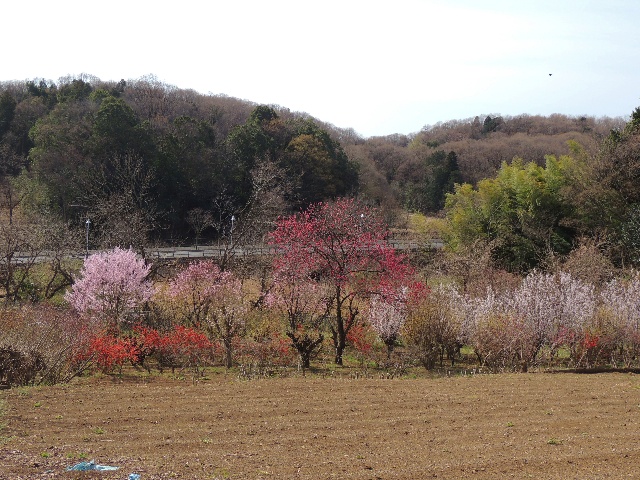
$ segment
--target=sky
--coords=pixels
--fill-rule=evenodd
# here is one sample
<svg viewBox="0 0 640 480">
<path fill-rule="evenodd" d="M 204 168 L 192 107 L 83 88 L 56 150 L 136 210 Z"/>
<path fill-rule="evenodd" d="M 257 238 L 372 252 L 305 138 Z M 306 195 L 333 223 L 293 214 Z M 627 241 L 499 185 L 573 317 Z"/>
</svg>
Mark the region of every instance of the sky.
<svg viewBox="0 0 640 480">
<path fill-rule="evenodd" d="M 640 103 L 640 2 L 633 0 L 330 0 L 315 2 L 300 0 L 110 0 L 106 2 L 31 0 L 27 2 L 7 2 L 2 9 L 0 81 L 43 78 L 55 81 L 68 75 L 89 74 L 104 80 L 136 79 L 150 74 L 166 84 L 207 94 L 222 94 L 262 104 L 276 105 L 307 114 L 341 128 L 352 128 L 364 137 L 416 132 L 427 125 L 485 115 L 554 114 L 627 117 Z"/>
</svg>

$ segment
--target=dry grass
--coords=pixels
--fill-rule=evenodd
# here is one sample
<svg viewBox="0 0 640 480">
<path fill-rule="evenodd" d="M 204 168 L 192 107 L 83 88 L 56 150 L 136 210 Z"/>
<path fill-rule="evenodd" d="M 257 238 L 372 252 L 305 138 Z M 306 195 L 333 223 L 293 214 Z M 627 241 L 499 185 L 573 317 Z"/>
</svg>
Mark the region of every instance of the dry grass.
<svg viewBox="0 0 640 480">
<path fill-rule="evenodd" d="M 538 374 L 490 375 L 429 379 L 393 379 L 286 378 L 240 381 L 234 375 L 218 374 L 199 384 L 160 377 L 119 379 L 108 377 L 81 379 L 70 385 L 5 391 L 0 394 L 7 402 L 3 435 L 11 440 L 0 446 L 0 479 L 65 478 L 123 479 L 131 472 L 141 473 L 142 480 L 167 478 L 212 479 L 339 479 L 504 478 L 570 479 L 637 478 L 640 459 L 640 378 L 631 374 L 612 373 L 606 375 Z M 69 473 L 63 469 L 84 459 L 95 459 L 97 463 L 121 466 L 119 472 Z"/>
</svg>

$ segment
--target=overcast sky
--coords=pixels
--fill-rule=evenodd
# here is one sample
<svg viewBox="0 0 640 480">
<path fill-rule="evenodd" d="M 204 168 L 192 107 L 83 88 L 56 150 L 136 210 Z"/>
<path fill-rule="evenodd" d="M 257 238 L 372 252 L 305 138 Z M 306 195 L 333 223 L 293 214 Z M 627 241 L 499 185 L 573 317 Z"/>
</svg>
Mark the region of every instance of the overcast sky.
<svg viewBox="0 0 640 480">
<path fill-rule="evenodd" d="M 353 128 L 364 136 L 417 132 L 425 125 L 484 114 L 553 114 L 627 117 L 640 102 L 640 1 L 634 0 L 326 0 L 319 2 L 299 0 L 184 0 L 180 1 L 114 0 L 99 2 L 63 0 L 34 0 L 2 4 L 0 80 L 52 79 L 86 72 L 105 80 L 135 79 L 151 73 L 165 83 L 207 94 L 224 94 L 260 103 L 274 104 L 303 112 L 342 128 Z"/>
</svg>

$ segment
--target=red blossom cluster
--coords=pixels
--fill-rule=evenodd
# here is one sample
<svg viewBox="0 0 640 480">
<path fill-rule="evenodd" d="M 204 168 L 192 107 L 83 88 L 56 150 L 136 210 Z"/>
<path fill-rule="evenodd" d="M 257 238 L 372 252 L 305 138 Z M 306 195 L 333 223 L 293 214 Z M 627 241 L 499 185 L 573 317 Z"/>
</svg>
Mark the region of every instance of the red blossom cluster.
<svg viewBox="0 0 640 480">
<path fill-rule="evenodd" d="M 202 364 L 203 358 L 211 353 L 213 345 L 204 333 L 194 328 L 178 326 L 167 332 L 163 332 L 143 326 L 135 326 L 133 335 L 125 337 L 112 333 L 106 333 L 93 336 L 86 348 L 77 356 L 76 361 L 84 361 L 91 360 L 95 366 L 105 372 L 110 372 L 115 368 L 122 369 L 124 363 L 141 364 L 145 358 L 154 355 L 160 363 L 172 366 L 198 366 Z"/>
<path fill-rule="evenodd" d="M 360 324 L 355 324 L 349 331 L 347 338 L 348 341 L 359 354 L 366 356 L 371 352 L 373 345 L 372 332 L 368 325 Z"/>
<path fill-rule="evenodd" d="M 165 362 L 173 366 L 182 366 L 186 365 L 195 366 L 202 364 L 203 358 L 207 356 L 211 353 L 213 345 L 204 332 L 191 327 L 187 327 L 178 325 L 168 332 L 161 332 L 155 329 L 137 325 L 134 329 L 142 351 L 147 355 L 155 355 L 161 362 Z"/>
<path fill-rule="evenodd" d="M 77 356 L 76 360 L 81 361 L 92 359 L 95 365 L 104 372 L 112 371 L 116 367 L 122 369 L 125 362 L 137 363 L 140 355 L 140 349 L 134 340 L 130 338 L 123 338 L 113 335 L 106 334 L 95 336 L 91 339 L 87 348 Z"/>
</svg>

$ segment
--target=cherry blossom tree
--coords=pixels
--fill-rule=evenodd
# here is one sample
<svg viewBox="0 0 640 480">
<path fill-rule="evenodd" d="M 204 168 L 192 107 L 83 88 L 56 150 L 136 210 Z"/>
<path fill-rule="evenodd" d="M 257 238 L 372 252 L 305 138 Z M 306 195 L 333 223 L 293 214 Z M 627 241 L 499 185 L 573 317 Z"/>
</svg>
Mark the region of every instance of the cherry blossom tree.
<svg viewBox="0 0 640 480">
<path fill-rule="evenodd" d="M 64 297 L 74 309 L 83 315 L 95 320 L 108 328 L 118 330 L 123 322 L 131 320 L 132 314 L 141 308 L 150 298 L 152 294 L 152 284 L 147 278 L 151 268 L 130 249 L 126 250 L 116 248 L 112 250 L 91 255 L 86 259 L 79 277 Z"/>
<path fill-rule="evenodd" d="M 226 367 L 230 368 L 233 364 L 233 339 L 241 333 L 245 325 L 245 318 L 248 311 L 248 305 L 243 294 L 241 281 L 228 271 L 223 271 L 214 263 L 210 261 L 192 263 L 172 280 L 169 287 L 169 292 L 173 299 L 179 302 L 188 321 L 193 325 L 199 326 L 205 329 L 211 338 L 220 340 L 225 354 L 224 362 Z"/>
<path fill-rule="evenodd" d="M 275 272 L 295 268 L 310 277 L 326 283 L 331 291 L 329 298 L 329 325 L 335 350 L 335 363 L 342 365 L 342 357 L 349 331 L 359 320 L 361 301 L 376 293 L 384 293 L 396 290 L 413 271 L 388 242 L 388 232 L 376 210 L 367 207 L 353 199 L 341 199 L 331 203 L 317 203 L 298 214 L 278 221 L 276 229 L 269 237 L 269 242 L 279 253 L 274 259 Z"/>
</svg>

